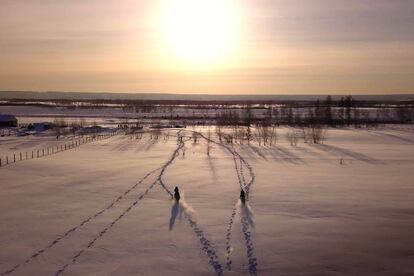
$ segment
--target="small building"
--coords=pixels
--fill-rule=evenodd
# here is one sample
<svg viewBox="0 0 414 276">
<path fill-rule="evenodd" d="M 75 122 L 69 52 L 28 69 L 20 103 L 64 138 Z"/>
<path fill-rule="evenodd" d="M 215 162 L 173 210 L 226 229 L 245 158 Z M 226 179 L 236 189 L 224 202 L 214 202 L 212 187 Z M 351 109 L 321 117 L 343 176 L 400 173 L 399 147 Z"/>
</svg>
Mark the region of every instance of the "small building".
<svg viewBox="0 0 414 276">
<path fill-rule="evenodd" d="M 18 121 L 16 117 L 12 115 L 2 114 L 0 114 L 0 127 L 17 127 Z"/>
<path fill-rule="evenodd" d="M 83 133 L 85 133 L 89 134 L 102 132 L 104 129 L 103 127 L 99 126 L 88 126 L 90 127 L 85 127 L 82 129 Z"/>
<path fill-rule="evenodd" d="M 36 132 L 42 132 L 48 130 L 52 128 L 52 125 L 50 123 L 46 122 L 41 122 L 43 123 L 33 123 L 33 127 Z"/>
<path fill-rule="evenodd" d="M 40 132 L 42 132 L 51 129 L 54 125 L 50 123 L 46 122 L 41 122 L 43 123 L 33 123 L 28 125 L 27 129 L 31 131 Z"/>
</svg>

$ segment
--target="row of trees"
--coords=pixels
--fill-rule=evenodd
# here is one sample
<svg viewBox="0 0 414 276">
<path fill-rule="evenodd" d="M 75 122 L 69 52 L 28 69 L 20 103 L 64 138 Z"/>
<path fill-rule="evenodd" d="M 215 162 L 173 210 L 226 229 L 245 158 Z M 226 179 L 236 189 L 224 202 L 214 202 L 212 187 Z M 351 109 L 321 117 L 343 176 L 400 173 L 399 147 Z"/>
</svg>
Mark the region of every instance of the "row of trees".
<svg viewBox="0 0 414 276">
<path fill-rule="evenodd" d="M 243 125 L 247 126 L 251 124 L 272 125 L 277 125 L 282 124 L 296 126 L 308 126 L 317 124 L 321 124 L 332 127 L 349 126 L 353 125 L 356 127 L 360 127 L 364 125 L 373 125 L 381 123 L 407 123 L 414 122 L 414 107 L 407 105 L 399 105 L 391 107 L 364 108 L 351 96 L 343 97 L 339 100 L 333 101 L 331 96 L 327 96 L 324 101 L 316 100 L 313 104 L 306 107 L 285 106 L 277 107 L 270 106 L 258 113 L 258 110 L 248 105 L 243 108 L 242 111 L 236 110 L 219 112 L 216 118 L 217 125 Z"/>
<path fill-rule="evenodd" d="M 69 122 L 67 121 L 63 118 L 55 118 L 52 125 L 52 129 L 54 132 L 57 138 L 58 138 L 63 135 L 67 135 L 71 134 L 75 136 L 78 134 L 78 135 L 83 136 L 85 133 L 85 128 L 88 127 L 96 128 L 96 132 L 98 132 L 98 123 L 95 121 L 91 123 L 87 123 L 85 119 L 82 118 L 78 120 L 73 120 Z"/>
<path fill-rule="evenodd" d="M 269 126 L 257 125 L 259 126 L 234 126 L 232 127 L 216 126 L 216 134 L 220 142 L 225 142 L 229 144 L 233 144 L 237 143 L 242 145 L 245 144 L 249 145 L 253 142 L 258 144 L 260 146 L 271 146 L 275 144 L 280 137 L 277 132 L 277 127 L 273 125 Z M 286 137 L 292 146 L 296 146 L 299 140 L 302 139 L 304 143 L 309 143 L 320 144 L 325 140 L 327 128 L 322 125 L 312 125 L 308 126 L 292 127 L 286 132 Z"/>
</svg>

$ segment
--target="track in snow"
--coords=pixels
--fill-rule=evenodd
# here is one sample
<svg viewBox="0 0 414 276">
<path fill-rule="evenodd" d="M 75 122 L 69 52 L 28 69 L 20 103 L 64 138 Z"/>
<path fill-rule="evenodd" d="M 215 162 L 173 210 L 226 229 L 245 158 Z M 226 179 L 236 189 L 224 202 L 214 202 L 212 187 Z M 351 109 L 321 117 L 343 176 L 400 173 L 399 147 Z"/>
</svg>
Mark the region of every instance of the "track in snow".
<svg viewBox="0 0 414 276">
<path fill-rule="evenodd" d="M 136 188 L 140 184 L 157 171 L 161 170 L 155 182 L 159 181 L 160 177 L 164 172 L 166 167 L 170 165 L 174 159 L 176 155 L 181 148 L 179 144 L 172 157 L 162 166 L 148 173 L 136 183 L 115 199 L 108 205 L 104 208 L 89 217 L 85 219 L 77 225 L 69 229 L 57 238 L 51 241 L 48 245 L 37 251 L 20 263 L 17 264 L 12 268 L 2 272 L 0 275 L 3 276 L 8 275 L 14 272 L 19 268 L 25 265 L 30 263 L 30 262 L 51 249 L 58 244 L 63 240 L 85 225 L 115 206 L 117 203 L 123 199 Z M 132 206 L 136 205 L 135 201 Z"/>
<path fill-rule="evenodd" d="M 211 139 L 209 139 L 200 133 L 198 133 L 201 137 L 226 149 L 230 152 L 233 158 L 234 163 L 238 181 L 241 189 L 245 190 L 246 198 L 246 206 L 240 207 L 243 208 L 249 209 L 248 202 L 250 193 L 250 189 L 255 180 L 255 175 L 253 169 L 250 165 L 233 147 L 227 146 Z M 258 275 L 257 268 L 258 264 L 254 252 L 254 246 L 252 238 L 251 230 L 250 230 L 253 226 L 251 221 L 251 217 L 246 216 L 246 213 L 241 209 L 241 222 L 242 230 L 245 242 L 246 249 L 246 253 L 248 260 L 248 268 L 250 275 Z M 234 222 L 237 211 L 238 200 L 235 204 L 235 206 L 232 211 L 228 224 L 225 237 L 226 243 L 226 269 L 231 270 L 231 263 L 232 265 L 231 256 L 232 249 L 231 244 L 231 235 Z M 250 175 L 250 180 L 247 184 L 245 178 L 243 169 L 243 165 L 247 168 Z M 239 160 L 239 165 L 237 160 Z"/>
<path fill-rule="evenodd" d="M 77 225 L 69 229 L 42 249 L 37 251 L 24 261 L 16 265 L 12 268 L 2 273 L 1 276 L 13 273 L 20 267 L 31 262 L 31 261 L 49 250 L 83 226 L 112 208 L 127 195 L 132 192 L 135 188 L 149 177 L 158 171 L 160 171 L 157 177 L 147 189 L 141 194 L 109 224 L 98 233 L 85 247 L 80 250 L 66 263 L 56 271 L 55 275 L 62 275 L 72 264 L 76 263 L 85 251 L 93 246 L 100 239 L 143 199 L 154 187 L 158 182 L 165 191 L 171 198 L 173 194 L 163 179 L 163 176 L 168 167 L 171 165 L 185 145 L 185 142 L 181 134 L 182 130 L 177 132 L 177 146 L 170 158 L 164 165 L 148 173 L 141 179 L 103 209 L 91 216 L 85 219 Z M 226 149 L 231 153 L 235 167 L 240 188 L 245 190 L 247 201 L 250 191 L 250 186 L 254 183 L 255 176 L 251 167 L 243 157 L 233 148 L 207 138 L 200 133 L 198 133 L 201 137 Z M 202 251 L 206 254 L 209 259 L 209 264 L 214 270 L 216 275 L 223 275 L 223 267 L 219 259 L 213 244 L 207 238 L 204 231 L 190 215 L 186 215 L 190 226 L 199 240 Z M 241 216 L 242 231 L 245 239 L 250 275 L 257 275 L 257 261 L 254 255 L 254 248 L 251 236 L 249 221 L 245 217 Z M 228 226 L 226 233 L 226 268 L 231 271 L 231 261 L 230 257 L 231 253 L 231 235 L 234 222 L 237 211 L 237 204 L 232 211 Z M 247 184 L 243 170 L 243 165 L 248 169 L 250 176 L 250 180 Z"/>
<path fill-rule="evenodd" d="M 246 200 L 246 206 L 241 208 L 249 208 L 247 204 L 249 199 L 250 189 L 255 180 L 255 175 L 253 169 L 247 161 L 235 150 L 233 146 L 228 146 L 214 140 L 208 138 L 199 132 L 193 131 L 188 131 L 192 133 L 196 133 L 202 138 L 228 150 L 232 156 L 234 163 L 238 181 L 241 189 L 245 190 Z M 241 211 L 241 222 L 243 235 L 245 240 L 246 252 L 248 260 L 249 265 L 248 269 L 250 274 L 254 276 L 257 275 L 257 259 L 254 254 L 254 247 L 251 233 L 250 229 L 252 225 L 250 222 L 251 218 L 246 218 Z M 236 201 L 235 206 L 232 210 L 225 236 L 226 244 L 226 255 L 225 253 L 226 261 L 226 269 L 231 270 L 231 263 L 232 265 L 231 256 L 232 249 L 231 244 L 231 235 L 236 213 L 237 213 L 237 207 L 238 201 Z M 245 178 L 243 169 L 243 165 L 247 168 L 250 175 L 250 180 L 247 184 Z M 239 166 L 237 160 L 239 160 L 240 165 Z"/>
<path fill-rule="evenodd" d="M 165 186 L 162 182 L 162 177 L 169 165 L 170 166 L 177 156 L 179 151 L 185 144 L 181 141 L 175 150 L 170 158 L 160 169 L 161 170 L 157 178 L 138 198 L 131 204 L 114 220 L 102 230 L 90 241 L 86 247 L 82 249 L 76 254 L 72 257 L 71 261 L 65 264 L 59 269 L 56 271 L 55 276 L 60 275 L 65 272 L 68 267 L 73 264 L 76 263 L 79 258 L 84 252 L 86 250 L 92 247 L 98 239 L 102 238 L 107 232 L 111 228 L 125 216 L 129 212 L 152 190 L 154 186 L 158 183 L 172 196 L 172 193 Z M 180 137 L 180 132 L 177 133 L 178 137 Z"/>
</svg>

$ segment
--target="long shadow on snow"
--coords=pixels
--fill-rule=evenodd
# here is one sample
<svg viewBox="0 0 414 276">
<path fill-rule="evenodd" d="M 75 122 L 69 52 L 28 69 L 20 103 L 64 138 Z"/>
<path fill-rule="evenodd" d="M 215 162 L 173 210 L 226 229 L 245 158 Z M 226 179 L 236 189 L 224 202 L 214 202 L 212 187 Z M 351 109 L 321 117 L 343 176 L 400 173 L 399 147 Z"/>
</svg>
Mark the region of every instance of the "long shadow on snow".
<svg viewBox="0 0 414 276">
<path fill-rule="evenodd" d="M 144 143 L 140 143 L 137 141 L 144 141 L 142 140 L 131 139 L 131 137 L 125 135 L 118 143 L 118 144 L 112 147 L 112 151 L 127 151 L 135 148 L 137 146 L 139 147 L 135 150 L 138 151 L 142 151 L 144 148 Z"/>
<path fill-rule="evenodd" d="M 209 258 L 209 265 L 214 269 L 215 273 L 219 276 L 223 275 L 223 271 L 222 266 L 220 263 L 213 244 L 207 239 L 202 228 L 198 225 L 196 221 L 192 216 L 193 212 L 191 207 L 183 201 L 184 202 L 172 206 L 170 221 L 170 228 L 172 229 L 174 225 L 176 217 L 179 213 L 180 204 L 183 209 L 181 210 L 186 211 L 187 209 L 187 213 L 184 213 L 188 221 L 190 226 L 199 240 L 202 249 Z M 171 196 L 173 195 L 172 191 L 168 188 L 162 177 L 163 173 L 159 179 L 161 184 L 165 191 L 167 193 Z M 181 135 L 179 130 L 178 137 L 179 145 L 179 149 L 185 146 L 185 141 L 180 139 Z M 174 155 L 175 156 L 179 153 L 176 151 Z"/>
<path fill-rule="evenodd" d="M 247 149 L 249 149 L 258 156 L 265 160 L 269 160 L 267 156 L 271 156 L 275 161 L 279 161 L 286 162 L 297 165 L 306 163 L 303 158 L 299 157 L 300 156 L 296 155 L 290 151 L 278 146 L 270 147 L 257 147 L 250 145 L 248 145 Z M 243 151 L 249 155 L 247 156 L 252 156 L 247 150 Z"/>
<path fill-rule="evenodd" d="M 261 149 L 258 148 L 254 146 L 250 145 L 248 147 L 256 154 L 260 157 L 265 160 L 267 160 L 267 157 L 262 153 Z"/>
<path fill-rule="evenodd" d="M 356 152 L 351 150 L 339 147 L 325 144 L 314 144 L 313 147 L 315 147 L 319 149 L 327 152 L 334 153 L 340 155 L 345 155 L 352 158 L 366 163 L 373 164 L 385 164 L 385 162 L 373 158 L 367 155 L 359 153 Z"/>
<path fill-rule="evenodd" d="M 393 134 L 387 133 L 376 131 L 372 131 L 368 130 L 369 133 L 374 135 L 386 137 L 398 140 L 402 142 L 404 142 L 410 144 L 414 144 L 414 140 L 407 138 L 403 137 Z"/>
<path fill-rule="evenodd" d="M 212 173 L 214 179 L 216 180 L 218 179 L 217 177 L 216 170 L 212 161 L 212 159 L 210 155 L 208 155 L 208 163 Z"/>
<path fill-rule="evenodd" d="M 78 229 L 84 225 L 113 207 L 117 203 L 133 190 L 147 178 L 154 173 L 159 170 L 161 170 L 160 174 L 155 182 L 159 181 L 165 190 L 162 182 L 161 177 L 165 170 L 172 162 L 174 160 L 177 153 L 181 148 L 183 146 L 179 145 L 174 152 L 171 158 L 162 166 L 152 171 L 147 174 L 140 180 L 121 195 L 117 197 L 114 201 L 104 208 L 98 212 L 82 221 L 81 223 L 73 227 L 68 230 L 62 235 L 49 243 L 49 245 L 37 251 L 29 257 L 23 262 L 19 263 L 9 270 L 5 271 L 0 274 L 2 276 L 10 274 L 20 267 L 31 262 L 31 261 L 47 251 L 53 247 L 57 244 L 62 240 L 67 237 Z M 62 270 L 65 270 L 68 265 Z M 79 257 L 78 255 L 75 260 Z"/>
<path fill-rule="evenodd" d="M 84 251 L 92 247 L 96 241 L 100 238 L 104 236 L 110 228 L 111 228 L 138 204 L 144 197 L 146 195 L 152 190 L 154 186 L 158 183 L 164 188 L 166 192 L 172 195 L 172 192 L 168 190 L 164 183 L 162 181 L 162 177 L 166 170 L 171 164 L 175 159 L 177 155 L 179 150 L 184 146 L 184 142 L 180 142 L 168 161 L 160 168 L 161 170 L 156 180 L 127 208 L 114 220 L 89 242 L 87 246 L 79 251 L 78 253 L 73 256 L 71 261 L 62 266 L 59 270 L 56 271 L 55 276 L 62 274 L 70 265 L 76 262 L 78 258 L 82 255 Z M 180 134 L 180 130 L 177 134 L 179 136 Z"/>
<path fill-rule="evenodd" d="M 217 275 L 223 275 L 223 271 L 222 266 L 220 263 L 213 244 L 207 239 L 203 231 L 196 221 L 193 216 L 195 212 L 192 207 L 185 202 L 184 198 L 181 198 L 179 202 L 175 202 L 173 206 L 172 206 L 170 222 L 170 231 L 174 227 L 175 219 L 183 214 L 184 214 L 188 221 L 190 226 L 199 240 L 201 247 L 202 251 L 208 256 L 209 260 L 209 264 L 214 270 Z"/>
<path fill-rule="evenodd" d="M 174 227 L 176 219 L 181 210 L 180 210 L 179 206 L 179 202 L 175 201 L 171 209 L 171 214 L 169 222 L 169 230 L 171 231 Z"/>
<path fill-rule="evenodd" d="M 192 217 L 195 213 L 195 212 L 191 206 L 185 201 L 184 192 L 182 192 L 180 201 L 173 200 L 173 204 L 171 208 L 171 216 L 169 222 L 169 231 L 173 230 L 177 217 L 181 218 L 183 213 L 188 216 Z"/>
<path fill-rule="evenodd" d="M 76 254 L 72 257 L 71 261 L 65 264 L 59 269 L 56 271 L 55 276 L 62 274 L 70 265 L 77 262 L 77 260 L 85 251 L 93 246 L 97 240 L 104 236 L 110 228 L 111 228 L 129 212 L 137 205 L 139 201 L 141 201 L 158 182 L 158 180 L 155 180 L 134 202 L 130 205 L 114 220 L 102 230 L 99 233 L 99 234 L 92 239 L 85 248 L 82 249 Z"/>
<path fill-rule="evenodd" d="M 250 275 L 257 275 L 257 259 L 254 253 L 254 245 L 252 239 L 252 234 L 250 229 L 254 229 L 255 225 L 254 226 L 253 213 L 250 207 L 247 202 L 243 203 L 239 200 L 238 204 L 238 208 L 240 212 L 240 216 L 242 228 L 242 231 L 244 236 L 247 253 L 248 261 L 249 264 L 248 267 Z"/>
<path fill-rule="evenodd" d="M 182 197 L 178 203 L 175 199 L 171 209 L 171 214 L 169 222 L 169 231 L 173 230 L 177 217 L 181 217 L 183 213 L 188 221 L 190 226 L 199 240 L 201 247 L 202 251 L 208 256 L 209 260 L 209 264 L 214 270 L 217 275 L 223 275 L 223 271 L 222 266 L 220 263 L 213 244 L 207 239 L 203 231 L 196 221 L 193 217 L 195 211 L 185 202 Z"/>
<path fill-rule="evenodd" d="M 136 183 L 110 203 L 110 204 L 96 213 L 90 216 L 77 225 L 69 229 L 57 238 L 52 241 L 45 247 L 39 250 L 34 253 L 24 261 L 16 265 L 12 268 L 8 270 L 1 273 L 2 276 L 12 273 L 17 269 L 22 266 L 29 263 L 34 259 L 43 254 L 56 245 L 71 234 L 92 220 L 96 218 L 101 215 L 108 210 L 114 207 L 114 205 L 120 201 L 140 184 L 150 176 L 162 168 L 158 168 L 148 173 Z"/>
<path fill-rule="evenodd" d="M 275 158 L 277 161 L 280 157 L 280 160 L 297 165 L 303 164 L 307 163 L 302 158 L 288 150 L 281 147 L 275 146 L 275 147 L 269 149 L 270 152 Z"/>
<path fill-rule="evenodd" d="M 255 179 L 255 176 L 252 169 L 246 160 L 232 147 L 229 151 L 230 151 L 233 156 L 235 168 L 240 186 L 246 193 L 246 198 L 244 202 L 239 199 L 233 208 L 226 232 L 226 269 L 231 270 L 231 266 L 232 262 L 230 256 L 233 249 L 231 246 L 231 235 L 235 217 L 237 210 L 240 215 L 241 222 L 243 235 L 245 240 L 246 252 L 247 257 L 249 262 L 248 268 L 250 275 L 258 275 L 257 270 L 257 259 L 254 254 L 254 247 L 251 233 L 249 228 L 254 228 L 253 214 L 249 205 L 248 204 L 250 188 L 253 183 Z M 243 168 L 243 164 L 248 168 L 251 175 L 251 180 L 247 183 L 244 175 Z M 239 158 L 239 163 L 235 160 Z"/>
<path fill-rule="evenodd" d="M 201 134 L 202 133 L 197 132 L 199 135 L 201 137 L 228 150 L 232 154 L 237 174 L 240 187 L 244 187 L 246 194 L 246 200 L 248 200 L 251 185 L 255 182 L 255 175 L 251 166 L 233 147 L 227 146 L 214 140 L 208 138 Z M 244 219 L 242 222 L 242 229 L 245 239 L 248 260 L 249 262 L 249 269 L 250 275 L 257 275 L 257 260 L 254 256 L 254 249 L 251 236 L 251 233 L 249 229 L 249 220 Z M 190 225 L 194 230 L 196 234 L 200 237 L 200 242 L 206 245 L 202 248 L 208 251 L 206 253 L 210 256 L 210 263 L 214 268 L 217 274 L 218 275 L 222 275 L 223 271 L 219 262 L 215 258 L 216 255 L 214 251 L 212 255 L 209 255 L 210 242 L 205 239 L 203 232 L 199 228 L 196 223 L 196 222 L 189 218 Z M 230 257 L 231 249 L 230 243 L 231 235 L 231 229 L 234 221 L 236 206 L 232 213 L 229 223 L 226 235 L 226 254 L 227 264 L 231 263 Z M 246 185 L 245 179 L 242 168 L 243 168 L 243 164 L 247 167 L 251 177 L 250 181 Z M 240 163 L 240 172 L 236 159 L 239 159 Z M 168 193 L 172 194 L 171 192 Z"/>
<path fill-rule="evenodd" d="M 160 138 L 153 138 L 149 140 L 145 148 L 145 151 L 149 151 L 159 140 Z"/>
</svg>

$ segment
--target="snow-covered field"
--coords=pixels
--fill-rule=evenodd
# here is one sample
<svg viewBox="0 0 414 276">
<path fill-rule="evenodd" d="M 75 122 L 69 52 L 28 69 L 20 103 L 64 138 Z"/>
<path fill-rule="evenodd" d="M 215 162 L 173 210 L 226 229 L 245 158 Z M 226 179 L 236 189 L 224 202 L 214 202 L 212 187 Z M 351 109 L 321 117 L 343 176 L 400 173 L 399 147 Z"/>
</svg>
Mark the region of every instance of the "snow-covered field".
<svg viewBox="0 0 414 276">
<path fill-rule="evenodd" d="M 414 132 L 403 129 L 359 130 L 352 129 L 330 130 L 323 145 L 300 144 L 292 148 L 285 137 L 287 128 L 277 129 L 279 139 L 275 145 L 265 147 L 255 144 L 230 146 L 212 142 L 210 155 L 206 155 L 207 139 L 201 139 L 195 145 L 191 139 L 191 130 L 169 130 L 170 137 L 160 136 L 156 141 L 147 134 L 140 140 L 122 134 L 42 158 L 24 161 L 0 168 L 0 275 L 414 275 Z M 1 152 L 11 152 L 12 148 L 33 137 L 11 137 L 17 141 L 0 144 Z M 179 187 L 183 198 L 178 205 L 170 198 L 175 186 Z M 248 191 L 248 200 L 245 205 L 238 201 L 241 187 Z"/>
<path fill-rule="evenodd" d="M 73 135 L 61 136 L 58 140 L 54 134 L 49 132 L 45 135 L 41 134 L 35 135 L 30 135 L 23 137 L 8 136 L 0 137 L 0 157 L 4 157 L 8 156 L 10 159 L 15 153 L 17 157 L 21 152 L 23 155 L 23 160 L 25 157 L 25 153 L 28 152 L 30 156 L 32 150 L 36 153 L 37 150 L 47 149 L 49 147 L 51 151 L 52 146 L 54 148 L 59 147 L 62 145 L 71 143 L 72 141 L 76 141 L 80 139 L 79 137 L 74 137 Z"/>
</svg>

